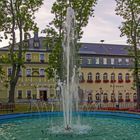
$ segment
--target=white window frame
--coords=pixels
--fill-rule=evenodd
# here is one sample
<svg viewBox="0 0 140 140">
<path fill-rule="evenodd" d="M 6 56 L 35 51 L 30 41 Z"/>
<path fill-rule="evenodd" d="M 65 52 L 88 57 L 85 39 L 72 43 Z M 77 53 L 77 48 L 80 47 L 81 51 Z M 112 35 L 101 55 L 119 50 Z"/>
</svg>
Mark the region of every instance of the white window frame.
<svg viewBox="0 0 140 140">
<path fill-rule="evenodd" d="M 45 54 L 44 53 L 40 53 L 39 57 L 40 61 L 45 61 Z M 42 58 L 42 56 L 43 56 L 43 57 Z"/>
<path fill-rule="evenodd" d="M 103 58 L 103 64 L 106 65 L 107 63 L 107 58 Z"/>
<path fill-rule="evenodd" d="M 118 58 L 118 64 L 121 65 L 122 63 L 122 58 Z"/>
<path fill-rule="evenodd" d="M 27 68 L 26 71 L 26 76 L 31 76 L 32 74 L 32 69 L 31 68 Z M 30 74 L 29 71 L 28 70 L 30 70 Z"/>
<path fill-rule="evenodd" d="M 100 62 L 99 57 L 95 57 L 95 64 L 100 64 Z"/>
<path fill-rule="evenodd" d="M 26 60 L 27 61 L 31 61 L 32 55 L 31 53 L 26 53 L 26 58 L 25 56 Z M 27 56 L 28 56 L 28 57 L 27 58 Z"/>
<path fill-rule="evenodd" d="M 87 58 L 87 62 L 88 64 L 92 64 L 92 58 Z"/>
<path fill-rule="evenodd" d="M 40 68 L 39 71 L 39 75 L 41 76 L 45 76 L 45 69 L 44 68 Z M 41 70 L 44 70 L 42 74 Z"/>
<path fill-rule="evenodd" d="M 114 65 L 115 59 L 113 58 L 111 58 L 111 65 Z"/>
</svg>

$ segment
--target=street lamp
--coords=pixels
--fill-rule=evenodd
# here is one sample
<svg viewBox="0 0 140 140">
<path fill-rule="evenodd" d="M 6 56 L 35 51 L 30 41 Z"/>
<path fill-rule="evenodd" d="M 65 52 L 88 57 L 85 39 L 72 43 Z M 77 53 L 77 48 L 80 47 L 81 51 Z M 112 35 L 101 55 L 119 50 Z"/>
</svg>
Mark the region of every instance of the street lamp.
<svg viewBox="0 0 140 140">
<path fill-rule="evenodd" d="M 100 86 L 99 90 L 100 88 L 100 107 L 101 109 L 101 104 L 103 100 L 102 98 L 103 92 L 102 88 Z"/>
</svg>

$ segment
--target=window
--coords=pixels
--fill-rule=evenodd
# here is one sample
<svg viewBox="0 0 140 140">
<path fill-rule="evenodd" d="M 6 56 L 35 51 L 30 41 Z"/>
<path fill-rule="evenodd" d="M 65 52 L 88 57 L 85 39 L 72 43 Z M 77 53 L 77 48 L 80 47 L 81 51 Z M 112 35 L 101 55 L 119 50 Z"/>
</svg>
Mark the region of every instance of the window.
<svg viewBox="0 0 140 140">
<path fill-rule="evenodd" d="M 115 96 L 115 94 L 113 92 L 111 95 L 111 102 L 115 102 L 116 101 Z"/>
<path fill-rule="evenodd" d="M 31 76 L 31 69 L 26 69 L 26 76 L 29 76 L 27 77 Z"/>
<path fill-rule="evenodd" d="M 103 96 L 103 102 L 108 102 L 108 97 L 107 93 L 104 93 Z"/>
<path fill-rule="evenodd" d="M 122 64 L 122 58 L 118 58 L 118 64 Z"/>
<path fill-rule="evenodd" d="M 12 68 L 8 68 L 8 76 L 11 76 L 12 74 Z"/>
<path fill-rule="evenodd" d="M 27 99 L 31 99 L 31 90 L 27 90 Z"/>
<path fill-rule="evenodd" d="M 93 103 L 92 94 L 90 92 L 88 95 L 88 102 L 89 104 Z"/>
<path fill-rule="evenodd" d="M 96 80 L 100 80 L 100 73 L 96 73 Z"/>
<path fill-rule="evenodd" d="M 87 61 L 88 64 L 91 64 L 92 63 L 92 59 L 90 58 L 88 58 Z"/>
<path fill-rule="evenodd" d="M 130 102 L 130 100 L 129 93 L 126 93 L 125 100 L 126 102 Z"/>
<path fill-rule="evenodd" d="M 104 81 L 108 80 L 108 75 L 109 74 L 105 73 L 103 75 L 103 80 L 106 80 Z"/>
<path fill-rule="evenodd" d="M 95 64 L 99 64 L 99 58 L 97 56 L 95 59 Z"/>
<path fill-rule="evenodd" d="M 31 61 L 31 55 L 32 54 L 28 53 L 26 55 L 26 61 Z"/>
<path fill-rule="evenodd" d="M 44 77 L 45 75 L 45 70 L 44 69 L 40 69 L 39 74 L 40 72 L 40 76 Z"/>
<path fill-rule="evenodd" d="M 79 77 L 80 82 L 84 82 L 84 73 L 82 72 Z"/>
<path fill-rule="evenodd" d="M 20 78 L 22 75 L 22 70 L 20 69 L 19 74 Z"/>
<path fill-rule="evenodd" d="M 88 80 L 92 80 L 92 73 L 90 73 L 92 72 L 88 73 Z"/>
<path fill-rule="evenodd" d="M 40 62 L 44 62 L 44 57 L 45 59 L 44 55 L 45 56 L 42 52 L 40 55 Z"/>
<path fill-rule="evenodd" d="M 128 82 L 130 82 L 130 74 L 128 73 L 126 73 L 125 77 L 125 81 Z"/>
<path fill-rule="evenodd" d="M 82 64 L 83 59 L 84 58 L 80 57 L 80 64 Z"/>
<path fill-rule="evenodd" d="M 126 58 L 125 61 L 128 66 L 129 63 L 129 58 Z"/>
<path fill-rule="evenodd" d="M 118 80 L 119 82 L 123 82 L 122 75 L 122 73 L 119 73 L 118 76 Z"/>
<path fill-rule="evenodd" d="M 111 73 L 111 82 L 115 82 L 115 73 Z"/>
<path fill-rule="evenodd" d="M 136 102 L 137 102 L 137 94 L 135 92 L 133 95 L 133 101 Z"/>
<path fill-rule="evenodd" d="M 39 42 L 34 42 L 34 47 L 37 48 L 39 47 Z"/>
<path fill-rule="evenodd" d="M 118 101 L 121 102 L 123 102 L 122 93 L 119 93 L 118 97 Z"/>
<path fill-rule="evenodd" d="M 97 93 L 96 96 L 95 96 L 97 101 L 100 101 L 101 99 L 101 97 L 99 93 Z"/>
<path fill-rule="evenodd" d="M 22 90 L 18 90 L 18 99 L 22 99 Z"/>
<path fill-rule="evenodd" d="M 111 65 L 113 65 L 115 61 L 114 58 L 111 58 Z"/>
<path fill-rule="evenodd" d="M 105 64 L 106 66 L 107 62 L 107 58 L 103 58 L 103 64 Z"/>
</svg>

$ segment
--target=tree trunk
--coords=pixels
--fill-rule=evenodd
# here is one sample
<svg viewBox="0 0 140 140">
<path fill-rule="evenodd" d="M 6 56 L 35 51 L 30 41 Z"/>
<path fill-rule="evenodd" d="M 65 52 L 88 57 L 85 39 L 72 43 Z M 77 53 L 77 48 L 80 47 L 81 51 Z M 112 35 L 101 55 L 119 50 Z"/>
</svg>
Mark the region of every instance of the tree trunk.
<svg viewBox="0 0 140 140">
<path fill-rule="evenodd" d="M 14 82 L 13 81 L 10 85 L 9 96 L 9 101 L 7 102 L 11 103 L 15 103 L 15 86 L 16 86 Z"/>
</svg>

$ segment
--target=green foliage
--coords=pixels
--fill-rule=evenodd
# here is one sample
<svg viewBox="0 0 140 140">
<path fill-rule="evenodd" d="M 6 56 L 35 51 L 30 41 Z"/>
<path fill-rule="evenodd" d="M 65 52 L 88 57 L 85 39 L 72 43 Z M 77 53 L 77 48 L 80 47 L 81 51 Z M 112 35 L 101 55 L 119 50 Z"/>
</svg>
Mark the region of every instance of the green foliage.
<svg viewBox="0 0 140 140">
<path fill-rule="evenodd" d="M 138 0 L 116 0 L 117 4 L 116 10 L 116 14 L 122 17 L 123 19 L 122 26 L 120 27 L 121 35 L 122 36 L 126 36 L 127 38 L 127 43 L 131 45 L 131 49 L 128 51 L 130 51 L 130 55 L 133 56 L 134 60 L 134 70 L 133 72 L 135 80 L 135 84 L 137 92 L 137 98 L 138 108 L 140 108 L 140 66 L 140 55 L 139 48 L 138 48 L 140 44 L 140 1 Z"/>
<path fill-rule="evenodd" d="M 128 43 L 133 45 L 133 44 L 137 43 L 138 45 L 140 42 L 140 1 L 138 0 L 116 0 L 117 4 L 117 8 L 116 9 L 117 15 L 121 16 L 123 19 L 122 26 L 120 28 L 121 32 L 121 36 L 127 36 L 127 41 Z"/>
<path fill-rule="evenodd" d="M 76 21 L 76 30 L 75 43 L 76 41 L 81 39 L 83 33 L 82 28 L 86 26 L 87 26 L 89 18 L 89 17 L 93 16 L 94 11 L 94 7 L 97 1 L 98 0 L 71 0 L 68 5 L 67 0 L 56 0 L 53 5 L 52 7 L 52 11 L 51 11 L 54 15 L 55 16 L 54 18 L 50 23 L 46 30 L 43 31 L 47 34 L 46 35 L 47 41 L 46 42 L 50 45 L 48 46 L 52 49 L 52 53 L 49 58 L 49 65 L 46 71 L 48 72 L 49 78 L 53 78 L 54 76 L 54 71 L 58 75 L 61 80 L 62 76 L 62 68 L 61 68 L 63 63 L 62 62 L 62 55 L 63 51 L 62 47 L 63 33 L 63 27 L 66 17 L 66 10 L 68 6 L 70 6 L 74 9 L 75 13 Z M 55 43 L 58 42 L 60 43 Z M 78 52 L 78 47 L 77 50 Z"/>
<path fill-rule="evenodd" d="M 24 63 L 23 54 L 25 53 L 24 49 L 24 39 L 27 40 L 24 37 L 24 34 L 28 34 L 28 32 L 33 30 L 35 31 L 39 30 L 38 29 L 35 22 L 34 21 L 35 17 L 34 15 L 35 13 L 43 3 L 43 0 L 4 0 L 0 1 L 0 11 L 2 11 L 0 14 L 0 31 L 4 32 L 4 36 L 6 40 L 10 35 L 9 54 L 8 58 L 5 58 L 3 62 L 12 64 L 12 72 L 9 83 L 10 84 L 9 97 L 9 102 L 14 102 L 14 93 L 15 87 L 17 83 L 19 75 L 20 70 Z M 16 31 L 19 31 L 19 43 L 16 42 Z M 2 38 L 0 35 L 0 39 Z"/>
</svg>

